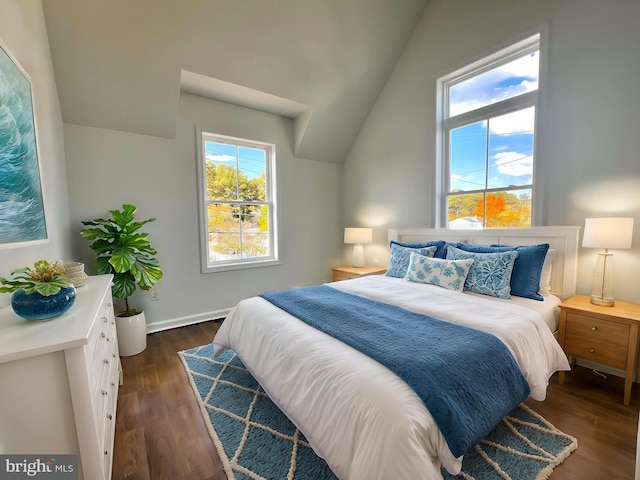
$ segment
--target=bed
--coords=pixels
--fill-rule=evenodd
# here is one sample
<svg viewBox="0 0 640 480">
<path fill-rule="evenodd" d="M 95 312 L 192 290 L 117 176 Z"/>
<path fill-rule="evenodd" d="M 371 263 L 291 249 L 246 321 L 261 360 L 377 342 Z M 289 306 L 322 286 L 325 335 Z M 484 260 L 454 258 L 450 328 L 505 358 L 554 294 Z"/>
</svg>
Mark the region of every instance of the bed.
<svg viewBox="0 0 640 480">
<path fill-rule="evenodd" d="M 213 342 L 215 355 L 232 348 L 272 399 L 304 434 L 318 455 L 324 459 L 340 479 L 440 479 L 441 466 L 454 475 L 460 471 L 462 456 L 443 432 L 424 399 L 389 367 L 277 307 L 267 295 L 242 300 L 231 312 L 220 327 Z M 557 304 L 575 292 L 578 236 L 579 227 L 537 227 L 528 229 L 507 229 L 472 231 L 436 229 L 395 229 L 388 231 L 394 264 L 394 244 L 405 246 L 444 240 L 448 246 L 479 245 L 533 246 L 547 244 L 553 253 L 547 290 L 540 300 L 515 296 L 505 299 L 467 291 L 461 292 L 440 286 L 393 276 L 379 275 L 332 283 L 320 287 L 342 294 L 360 297 L 441 321 L 487 333 L 511 354 L 528 386 L 529 395 L 536 400 L 544 400 L 550 376 L 556 371 L 570 369 L 567 359 L 554 338 L 558 319 Z M 481 399 L 479 382 L 473 377 L 466 381 L 470 395 Z M 470 361 L 483 363 L 475 352 L 469 352 Z M 412 251 L 410 259 L 425 261 L 416 251 Z M 456 261 L 461 265 L 470 263 L 464 258 Z"/>
</svg>

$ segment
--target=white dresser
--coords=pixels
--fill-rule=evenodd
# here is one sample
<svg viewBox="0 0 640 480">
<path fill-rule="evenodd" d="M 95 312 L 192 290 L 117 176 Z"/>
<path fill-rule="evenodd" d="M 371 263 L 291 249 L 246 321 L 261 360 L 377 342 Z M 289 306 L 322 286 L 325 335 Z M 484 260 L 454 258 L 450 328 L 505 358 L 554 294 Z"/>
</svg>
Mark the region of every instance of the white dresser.
<svg viewBox="0 0 640 480">
<path fill-rule="evenodd" d="M 92 480 L 106 480 L 111 478 L 112 456 L 117 395 L 121 372 L 111 292 L 111 275 L 89 277 L 88 284 L 78 288 L 75 303 L 70 310 L 61 316 L 44 322 L 29 322 L 15 315 L 10 306 L 0 309 L 0 454 L 79 454 L 79 479 Z"/>
</svg>

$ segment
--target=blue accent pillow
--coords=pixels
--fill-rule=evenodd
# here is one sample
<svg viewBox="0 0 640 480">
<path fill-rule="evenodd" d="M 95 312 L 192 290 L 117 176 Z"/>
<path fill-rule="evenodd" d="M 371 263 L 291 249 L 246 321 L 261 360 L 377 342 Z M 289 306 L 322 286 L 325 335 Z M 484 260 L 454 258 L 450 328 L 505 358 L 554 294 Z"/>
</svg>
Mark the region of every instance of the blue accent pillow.
<svg viewBox="0 0 640 480">
<path fill-rule="evenodd" d="M 462 250 L 450 245 L 447 248 L 447 259 L 456 260 L 473 259 L 474 263 L 472 264 L 468 275 L 465 281 L 464 289 L 477 293 L 483 294 L 505 299 L 510 299 L 510 294 L 511 288 L 510 284 L 513 268 L 518 252 L 513 250 L 503 252 L 485 253 L 474 253 Z"/>
<path fill-rule="evenodd" d="M 432 258 L 438 258 L 445 259 L 446 255 L 446 248 L 447 244 L 444 240 L 433 241 L 422 243 L 402 243 L 392 240 L 389 245 L 397 245 L 410 248 L 423 248 L 432 246 L 436 246 L 437 248 Z"/>
<path fill-rule="evenodd" d="M 412 252 L 410 256 L 409 266 L 404 279 L 409 281 L 418 282 L 436 285 L 455 291 L 462 292 L 469 271 L 474 261 L 472 259 L 460 260 L 451 260 L 431 258 Z"/>
<path fill-rule="evenodd" d="M 523 297 L 541 301 L 545 299 L 539 294 L 541 274 L 544 263 L 549 247 L 548 243 L 526 246 L 491 245 L 492 246 L 459 243 L 455 244 L 450 245 L 465 251 L 477 253 L 490 253 L 510 251 L 517 251 L 518 253 L 513 269 L 511 279 L 511 295 Z"/>
<path fill-rule="evenodd" d="M 432 257 L 437 249 L 436 245 L 422 248 L 413 248 L 402 246 L 393 242 L 391 245 L 389 264 L 385 275 L 391 277 L 404 278 L 409 266 L 410 253 L 415 252 L 425 256 Z"/>
</svg>

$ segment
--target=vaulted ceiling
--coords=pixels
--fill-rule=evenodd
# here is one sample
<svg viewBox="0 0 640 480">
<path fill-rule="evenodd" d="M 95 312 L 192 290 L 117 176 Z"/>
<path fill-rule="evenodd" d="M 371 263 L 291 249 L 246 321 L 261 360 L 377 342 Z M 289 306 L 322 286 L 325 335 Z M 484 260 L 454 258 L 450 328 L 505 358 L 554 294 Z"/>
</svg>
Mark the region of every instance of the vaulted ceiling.
<svg viewBox="0 0 640 480">
<path fill-rule="evenodd" d="M 42 0 L 60 103 L 64 122 L 171 138 L 175 135 L 180 91 L 191 93 L 292 118 L 294 127 L 294 152 L 297 157 L 332 162 L 342 162 L 410 37 L 429 0 Z"/>
</svg>

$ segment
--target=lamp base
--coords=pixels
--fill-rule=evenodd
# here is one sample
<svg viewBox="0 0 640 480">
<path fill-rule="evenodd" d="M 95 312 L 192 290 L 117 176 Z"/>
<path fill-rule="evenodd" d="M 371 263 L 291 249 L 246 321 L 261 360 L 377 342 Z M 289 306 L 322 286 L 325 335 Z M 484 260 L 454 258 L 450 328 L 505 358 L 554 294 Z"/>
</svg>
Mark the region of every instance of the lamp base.
<svg viewBox="0 0 640 480">
<path fill-rule="evenodd" d="M 614 297 L 614 274 L 613 255 L 605 251 L 605 253 L 599 253 L 594 273 L 590 303 L 601 306 L 610 307 L 614 306 L 615 302 Z"/>
<path fill-rule="evenodd" d="M 353 248 L 352 261 L 352 265 L 357 268 L 365 266 L 364 265 L 364 252 L 363 245 L 361 244 L 355 244 Z"/>
<path fill-rule="evenodd" d="M 611 298 L 603 298 L 595 295 L 591 295 L 590 299 L 590 303 L 596 305 L 600 306 L 611 307 L 615 305 L 615 299 Z"/>
</svg>

